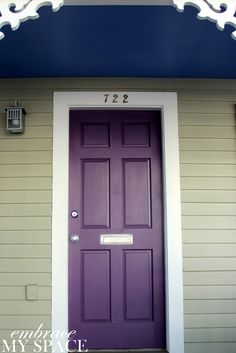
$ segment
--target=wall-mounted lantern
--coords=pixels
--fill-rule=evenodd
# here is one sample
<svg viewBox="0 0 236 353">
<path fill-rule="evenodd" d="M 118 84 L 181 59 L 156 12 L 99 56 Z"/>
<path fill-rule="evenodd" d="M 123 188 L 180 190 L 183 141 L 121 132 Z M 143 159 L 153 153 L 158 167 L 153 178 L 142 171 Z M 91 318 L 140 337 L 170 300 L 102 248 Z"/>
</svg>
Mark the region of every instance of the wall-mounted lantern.
<svg viewBox="0 0 236 353">
<path fill-rule="evenodd" d="M 6 130 L 11 133 L 13 134 L 16 133 L 22 133 L 24 132 L 25 118 L 26 113 L 24 108 L 17 105 L 17 101 L 15 105 L 16 106 L 7 107 L 5 108 L 6 114 Z"/>
</svg>

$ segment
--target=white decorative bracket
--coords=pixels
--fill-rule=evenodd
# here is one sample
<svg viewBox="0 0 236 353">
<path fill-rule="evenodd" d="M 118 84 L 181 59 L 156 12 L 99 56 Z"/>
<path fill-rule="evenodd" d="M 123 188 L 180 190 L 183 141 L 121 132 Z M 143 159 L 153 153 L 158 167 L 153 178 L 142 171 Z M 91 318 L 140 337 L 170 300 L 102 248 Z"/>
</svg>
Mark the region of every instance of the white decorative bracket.
<svg viewBox="0 0 236 353">
<path fill-rule="evenodd" d="M 192 1 L 184 0 L 173 0 L 174 4 L 179 11 L 183 11 L 185 5 L 191 5 L 195 7 L 199 10 L 198 17 L 200 19 L 207 19 L 216 23 L 218 29 L 223 30 L 226 24 L 232 25 L 236 29 L 236 0 L 224 0 L 226 1 L 218 0 L 190 0 Z M 236 40 L 236 30 L 232 34 L 232 38 Z"/>
<path fill-rule="evenodd" d="M 37 12 L 40 7 L 47 5 L 52 5 L 53 11 L 57 11 L 64 4 L 64 0 L 0 0 L 0 29 L 5 25 L 9 24 L 14 31 L 19 28 L 21 22 L 23 22 L 29 19 L 34 19 L 39 17 L 39 14 Z M 0 31 L 0 39 L 4 39 L 4 33 Z"/>
</svg>

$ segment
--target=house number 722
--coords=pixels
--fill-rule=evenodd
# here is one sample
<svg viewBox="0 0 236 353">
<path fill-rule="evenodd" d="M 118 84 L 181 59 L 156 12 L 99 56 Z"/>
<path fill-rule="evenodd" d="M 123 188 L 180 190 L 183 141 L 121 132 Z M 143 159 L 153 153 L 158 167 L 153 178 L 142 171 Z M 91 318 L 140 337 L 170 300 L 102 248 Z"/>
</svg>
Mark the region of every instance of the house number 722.
<svg viewBox="0 0 236 353">
<path fill-rule="evenodd" d="M 129 102 L 128 101 L 129 96 L 126 94 L 120 95 L 116 94 L 110 95 L 112 94 L 104 94 L 104 102 L 107 103 L 121 103 L 125 104 Z"/>
</svg>

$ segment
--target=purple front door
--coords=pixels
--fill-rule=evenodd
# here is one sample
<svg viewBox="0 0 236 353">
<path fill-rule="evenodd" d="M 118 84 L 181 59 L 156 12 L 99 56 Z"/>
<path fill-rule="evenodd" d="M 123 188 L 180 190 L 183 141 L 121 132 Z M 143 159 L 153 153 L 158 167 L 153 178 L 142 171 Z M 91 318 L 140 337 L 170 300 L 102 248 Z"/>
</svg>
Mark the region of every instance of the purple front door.
<svg viewBox="0 0 236 353">
<path fill-rule="evenodd" d="M 74 234 L 79 235 L 79 242 L 69 242 L 69 330 L 78 330 L 78 338 L 88 339 L 88 348 L 108 349 L 133 348 L 165 348 L 165 309 L 163 243 L 161 145 L 161 130 L 160 113 L 151 111 L 126 111 L 120 110 L 100 111 L 90 110 L 72 110 L 70 114 L 70 141 L 69 172 L 70 178 L 69 201 L 69 238 Z"/>
</svg>

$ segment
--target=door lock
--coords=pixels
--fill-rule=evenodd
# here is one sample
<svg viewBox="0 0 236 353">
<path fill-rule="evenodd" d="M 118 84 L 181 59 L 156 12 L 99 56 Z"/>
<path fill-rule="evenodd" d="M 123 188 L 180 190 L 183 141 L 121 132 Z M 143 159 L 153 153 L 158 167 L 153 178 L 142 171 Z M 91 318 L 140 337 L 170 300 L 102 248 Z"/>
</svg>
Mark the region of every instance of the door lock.
<svg viewBox="0 0 236 353">
<path fill-rule="evenodd" d="M 74 234 L 70 236 L 70 239 L 71 243 L 75 243 L 79 242 L 79 235 L 75 234 Z"/>
<path fill-rule="evenodd" d="M 74 209 L 71 213 L 72 218 L 77 218 L 78 216 L 78 212 L 75 210 Z"/>
</svg>

